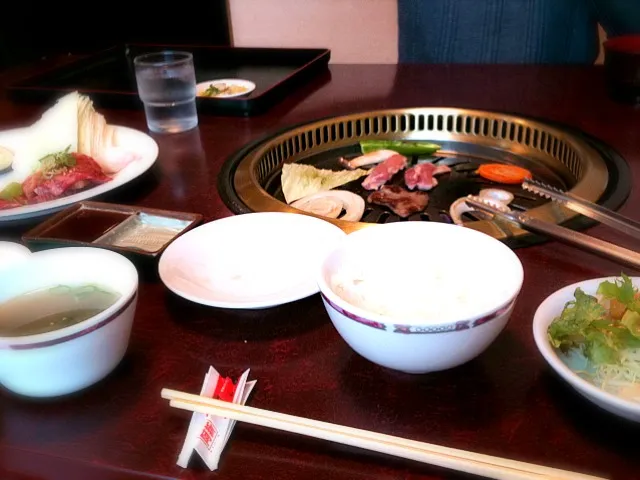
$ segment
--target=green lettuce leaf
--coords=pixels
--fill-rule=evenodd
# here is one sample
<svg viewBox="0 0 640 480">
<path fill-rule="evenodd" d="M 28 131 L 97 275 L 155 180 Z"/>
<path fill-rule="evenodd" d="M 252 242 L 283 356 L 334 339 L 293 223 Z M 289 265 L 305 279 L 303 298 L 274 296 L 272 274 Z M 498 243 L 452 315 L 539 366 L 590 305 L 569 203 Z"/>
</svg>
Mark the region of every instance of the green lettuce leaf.
<svg viewBox="0 0 640 480">
<path fill-rule="evenodd" d="M 619 362 L 619 355 L 615 339 L 615 336 L 609 335 L 604 331 L 593 328 L 588 328 L 586 332 L 583 347 L 583 353 L 585 357 L 595 364 L 612 364 Z"/>
<path fill-rule="evenodd" d="M 567 303 L 560 316 L 551 323 L 548 329 L 549 339 L 554 347 L 564 349 L 570 348 L 583 342 L 587 336 L 589 328 L 593 328 L 591 324 L 596 321 L 601 320 L 606 318 L 606 310 L 603 306 L 599 304 L 596 297 L 584 293 L 582 289 L 577 288 L 574 294 L 574 300 Z"/>
<path fill-rule="evenodd" d="M 548 338 L 553 346 L 565 352 L 574 348 L 579 348 L 587 359 L 595 365 L 619 363 L 621 351 L 628 348 L 640 348 L 640 302 L 636 299 L 637 291 L 629 277 L 623 274 L 619 280 L 601 282 L 596 293 L 605 299 L 618 301 L 627 308 L 621 320 L 612 319 L 610 311 L 598 302 L 598 298 L 587 294 L 579 288 L 574 292 L 574 299 L 568 302 L 560 315 L 548 327 Z"/>
<path fill-rule="evenodd" d="M 627 328 L 630 334 L 639 339 L 640 339 L 640 313 L 631 310 L 627 310 L 623 316 L 620 323 Z"/>
<path fill-rule="evenodd" d="M 602 282 L 598 288 L 597 293 L 608 299 L 615 299 L 631 310 L 640 313 L 640 303 L 636 298 L 637 290 L 628 276 L 622 273 L 620 279 L 617 279 L 613 282 L 608 281 Z"/>
</svg>

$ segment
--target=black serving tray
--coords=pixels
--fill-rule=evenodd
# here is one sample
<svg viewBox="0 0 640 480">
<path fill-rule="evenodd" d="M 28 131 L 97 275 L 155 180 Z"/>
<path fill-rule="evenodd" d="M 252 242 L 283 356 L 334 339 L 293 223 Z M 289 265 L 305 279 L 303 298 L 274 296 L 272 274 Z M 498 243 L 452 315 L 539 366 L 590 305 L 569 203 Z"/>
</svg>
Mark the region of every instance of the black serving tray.
<svg viewBox="0 0 640 480">
<path fill-rule="evenodd" d="M 329 49 L 255 48 L 238 48 L 217 46 L 169 45 L 127 44 L 113 47 L 24 79 L 8 87 L 11 98 L 17 101 L 49 103 L 67 92 L 76 90 L 90 96 L 98 108 L 143 108 L 137 94 L 133 60 L 139 54 L 165 50 L 189 51 L 193 54 L 197 82 L 228 78 L 239 78 L 249 80 L 256 84 L 256 89 L 246 96 L 231 98 L 197 98 L 199 112 L 226 115 L 250 116 L 264 112 L 307 81 L 327 70 L 330 54 Z"/>
</svg>

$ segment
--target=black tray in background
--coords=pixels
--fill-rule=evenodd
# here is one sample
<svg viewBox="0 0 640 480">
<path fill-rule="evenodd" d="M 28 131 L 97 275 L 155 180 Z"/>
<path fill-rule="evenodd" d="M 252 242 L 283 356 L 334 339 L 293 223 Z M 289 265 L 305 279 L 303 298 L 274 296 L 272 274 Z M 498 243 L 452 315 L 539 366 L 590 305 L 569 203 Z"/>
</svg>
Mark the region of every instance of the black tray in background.
<svg viewBox="0 0 640 480">
<path fill-rule="evenodd" d="M 290 94 L 293 90 L 327 69 L 331 51 L 327 49 L 260 48 L 240 48 L 213 46 L 128 44 L 114 47 L 22 80 L 8 87 L 11 98 L 17 101 L 49 103 L 67 92 L 76 90 L 90 96 L 98 108 L 142 108 L 137 92 L 132 58 L 143 53 L 166 50 L 176 50 L 187 51 L 193 54 L 197 82 L 227 78 L 239 78 L 249 80 L 256 84 L 256 89 L 246 96 L 224 99 L 199 97 L 197 101 L 199 111 L 205 113 L 248 116 L 261 113 Z"/>
</svg>

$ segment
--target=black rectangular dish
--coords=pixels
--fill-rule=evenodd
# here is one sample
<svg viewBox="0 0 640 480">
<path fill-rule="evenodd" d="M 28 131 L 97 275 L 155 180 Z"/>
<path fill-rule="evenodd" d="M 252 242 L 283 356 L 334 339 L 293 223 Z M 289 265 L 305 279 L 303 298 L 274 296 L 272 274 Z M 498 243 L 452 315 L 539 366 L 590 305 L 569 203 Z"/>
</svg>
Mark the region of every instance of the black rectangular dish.
<svg viewBox="0 0 640 480">
<path fill-rule="evenodd" d="M 32 251 L 67 246 L 100 247 L 116 251 L 133 259 L 156 260 L 167 246 L 179 236 L 198 225 L 202 220 L 202 215 L 193 213 L 171 211 L 141 207 L 86 201 L 71 206 L 53 216 L 23 235 L 22 240 Z"/>
<path fill-rule="evenodd" d="M 330 54 L 329 49 L 257 48 L 239 48 L 216 46 L 127 44 L 114 47 L 73 61 L 19 81 L 7 88 L 11 98 L 17 101 L 48 103 L 68 92 L 76 90 L 89 96 L 99 108 L 143 108 L 137 94 L 133 60 L 136 56 L 145 53 L 166 50 L 176 50 L 187 51 L 193 54 L 197 82 L 233 78 L 248 80 L 256 84 L 256 89 L 244 96 L 231 98 L 197 98 L 199 112 L 226 115 L 248 116 L 262 113 L 287 96 L 295 89 L 327 70 Z"/>
</svg>

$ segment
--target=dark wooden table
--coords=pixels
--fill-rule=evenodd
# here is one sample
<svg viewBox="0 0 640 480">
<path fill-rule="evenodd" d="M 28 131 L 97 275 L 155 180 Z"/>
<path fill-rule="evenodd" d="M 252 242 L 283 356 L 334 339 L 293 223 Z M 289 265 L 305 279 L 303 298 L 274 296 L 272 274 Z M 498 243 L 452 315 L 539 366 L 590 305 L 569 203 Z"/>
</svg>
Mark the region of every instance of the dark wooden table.
<svg viewBox="0 0 640 480">
<path fill-rule="evenodd" d="M 80 394 L 52 401 L 31 401 L 0 393 L 0 478 L 33 479 L 198 478 L 249 479 L 465 478 L 450 472 L 328 443 L 241 424 L 237 425 L 217 472 L 212 474 L 194 457 L 188 471 L 174 465 L 187 428 L 189 415 L 172 409 L 159 396 L 163 386 L 197 393 L 208 365 L 214 365 L 222 374 L 236 377 L 247 367 L 258 381 L 250 405 L 454 447 L 600 474 L 618 480 L 639 478 L 638 427 L 599 410 L 568 387 L 551 372 L 536 349 L 531 332 L 532 317 L 539 302 L 559 287 L 583 279 L 621 273 L 620 266 L 553 242 L 516 251 L 525 266 L 525 284 L 509 326 L 482 356 L 462 367 L 435 374 L 413 376 L 385 370 L 359 357 L 344 343 L 332 326 L 317 296 L 282 307 L 260 311 L 229 311 L 200 307 L 176 297 L 154 278 L 144 280 L 128 355 L 118 369 L 104 381 Z M 208 221 L 230 215 L 216 191 L 216 176 L 227 157 L 248 142 L 276 128 L 319 117 L 368 109 L 417 106 L 452 106 L 505 111 L 542 117 L 575 126 L 610 144 L 630 162 L 636 185 L 640 176 L 640 110 L 612 103 L 604 94 L 603 73 L 599 68 L 566 67 L 380 66 L 332 66 L 330 76 L 316 81 L 265 115 L 249 119 L 201 116 L 199 129 L 186 134 L 158 138 L 161 156 L 150 174 L 134 188 L 124 188 L 107 200 L 202 213 Z M 43 109 L 12 104 L 0 98 L 0 128 L 25 124 Z M 104 111 L 110 122 L 145 130 L 143 111 Z M 635 188 L 621 212 L 640 220 L 640 190 Z M 604 227 L 594 227 L 588 233 L 631 247 L 634 243 Z M 28 226 L 0 230 L 1 237 L 16 237 Z"/>
</svg>

